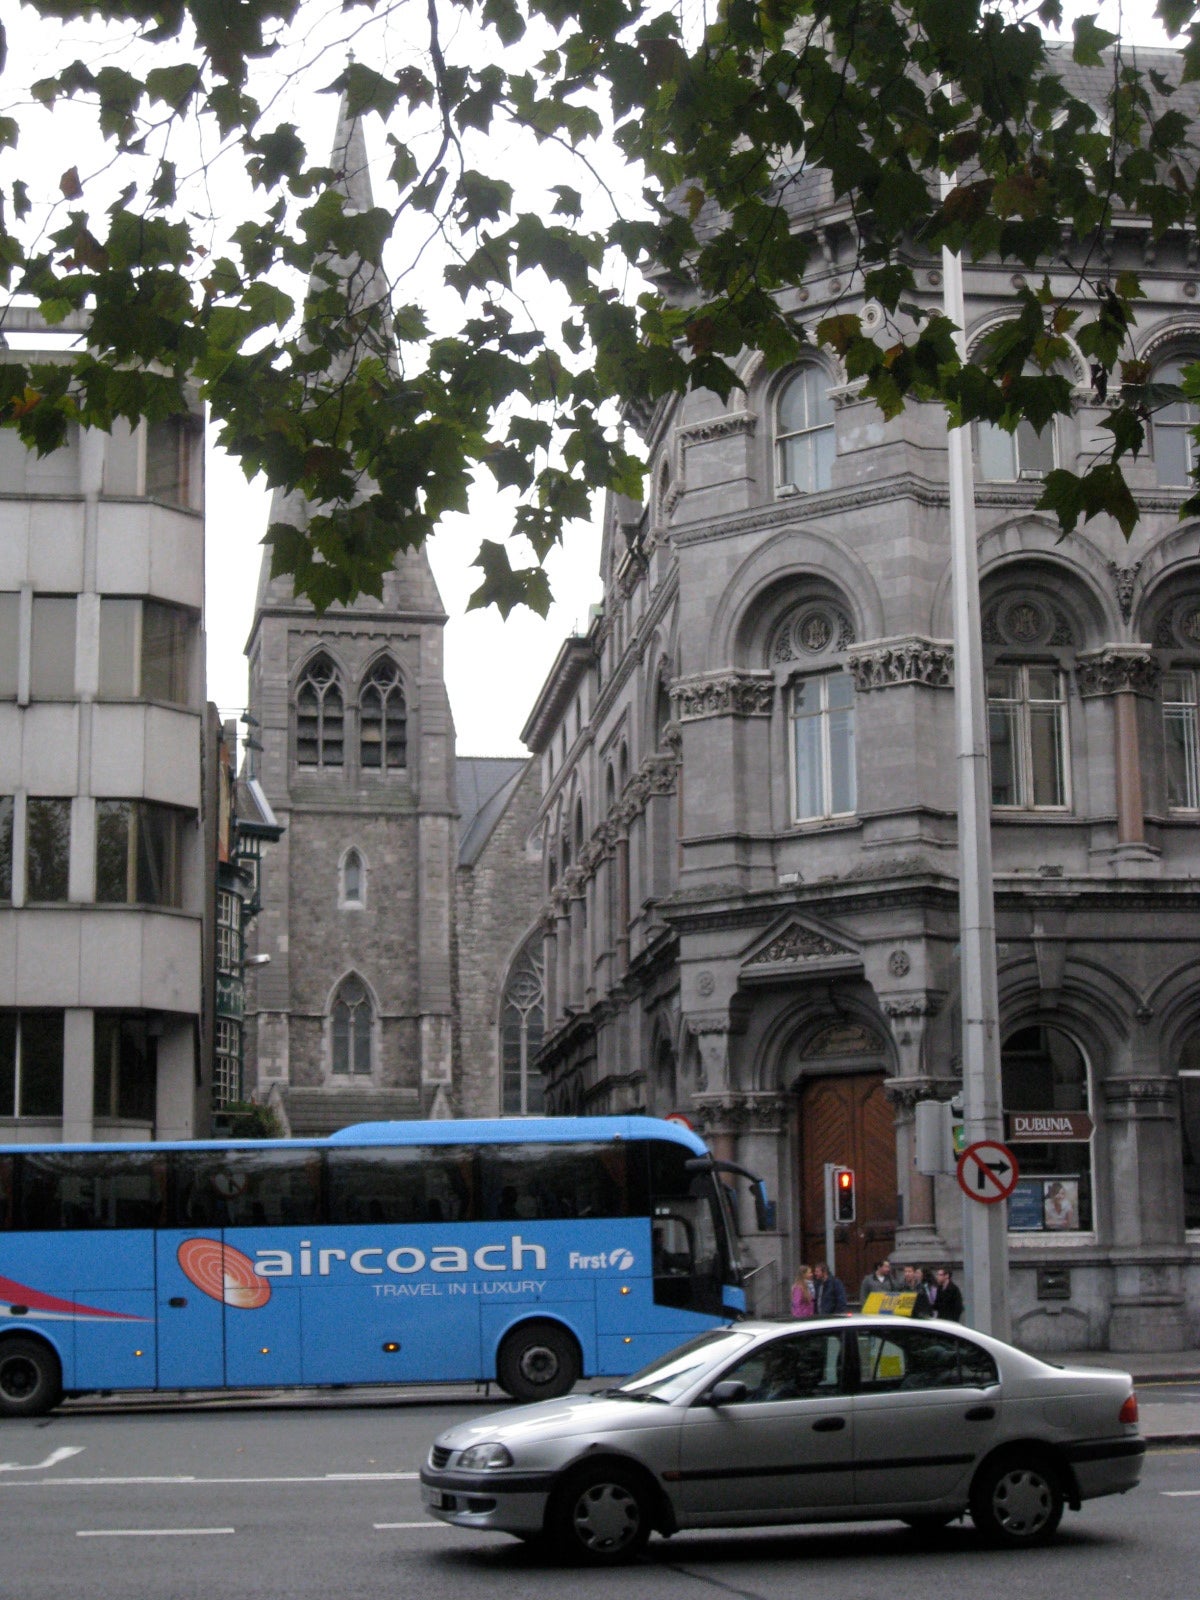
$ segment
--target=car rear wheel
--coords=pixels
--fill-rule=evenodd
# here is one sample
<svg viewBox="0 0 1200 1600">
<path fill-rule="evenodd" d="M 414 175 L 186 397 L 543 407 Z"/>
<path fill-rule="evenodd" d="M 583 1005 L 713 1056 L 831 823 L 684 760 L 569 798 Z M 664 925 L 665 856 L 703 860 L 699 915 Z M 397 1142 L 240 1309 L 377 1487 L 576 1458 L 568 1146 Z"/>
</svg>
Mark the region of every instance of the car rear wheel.
<svg viewBox="0 0 1200 1600">
<path fill-rule="evenodd" d="M 13 1338 L 0 1341 L 0 1416 L 35 1416 L 49 1411 L 62 1398 L 61 1371 L 56 1355 L 49 1347 L 34 1339 Z"/>
<path fill-rule="evenodd" d="M 574 1339 L 563 1329 L 552 1323 L 532 1322 L 517 1328 L 506 1337 L 498 1353 L 497 1374 L 500 1387 L 515 1400 L 526 1402 L 558 1398 L 570 1391 L 580 1376 L 581 1366 L 579 1351 Z"/>
<path fill-rule="evenodd" d="M 1049 1462 L 1038 1456 L 1015 1455 L 1002 1458 L 982 1468 L 972 1489 L 970 1509 L 973 1522 L 981 1534 L 991 1542 L 1013 1546 L 1033 1546 L 1047 1542 L 1057 1530 L 1063 1512 L 1064 1498 L 1059 1474 Z"/>
<path fill-rule="evenodd" d="M 599 1462 L 572 1475 L 553 1497 L 547 1516 L 547 1531 L 558 1553 L 568 1559 L 596 1565 L 616 1565 L 629 1560 L 646 1546 L 651 1529 L 650 1499 L 636 1475 L 618 1464 Z"/>
</svg>

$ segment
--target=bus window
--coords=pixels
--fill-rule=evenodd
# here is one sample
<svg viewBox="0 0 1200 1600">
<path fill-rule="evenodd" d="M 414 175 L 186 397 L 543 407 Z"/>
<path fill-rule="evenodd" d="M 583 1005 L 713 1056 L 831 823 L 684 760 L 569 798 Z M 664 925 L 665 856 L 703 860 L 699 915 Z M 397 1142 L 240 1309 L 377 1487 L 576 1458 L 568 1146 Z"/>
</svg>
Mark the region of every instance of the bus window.
<svg viewBox="0 0 1200 1600">
<path fill-rule="evenodd" d="M 15 1156 L 0 1154 L 0 1230 L 8 1229 L 13 1226 L 13 1204 Z"/>
<path fill-rule="evenodd" d="M 474 1152 L 466 1147 L 377 1146 L 360 1148 L 335 1146 L 327 1151 L 329 1221 L 333 1224 L 411 1223 L 476 1220 Z"/>
<path fill-rule="evenodd" d="M 320 1221 L 321 1154 L 311 1148 L 175 1152 L 175 1222 L 181 1228 L 280 1226 L 311 1227 Z"/>
<path fill-rule="evenodd" d="M 589 1142 L 566 1144 L 500 1144 L 483 1147 L 480 1156 L 480 1180 L 483 1220 L 544 1220 L 562 1218 L 611 1218 L 631 1215 L 625 1146 Z"/>
<path fill-rule="evenodd" d="M 99 1152 L 83 1154 L 29 1153 L 22 1156 L 21 1195 L 18 1226 L 32 1230 L 59 1230 L 156 1227 L 165 1221 L 167 1163 L 164 1155 L 150 1152 Z"/>
</svg>

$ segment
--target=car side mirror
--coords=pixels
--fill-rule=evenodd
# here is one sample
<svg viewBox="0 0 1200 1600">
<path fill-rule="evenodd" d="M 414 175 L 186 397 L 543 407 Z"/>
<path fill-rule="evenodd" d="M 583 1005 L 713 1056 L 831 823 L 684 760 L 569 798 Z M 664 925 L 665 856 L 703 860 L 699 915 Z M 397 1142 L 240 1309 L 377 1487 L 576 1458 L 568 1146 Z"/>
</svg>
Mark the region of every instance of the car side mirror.
<svg viewBox="0 0 1200 1600">
<path fill-rule="evenodd" d="M 747 1385 L 741 1380 L 721 1380 L 709 1392 L 707 1398 L 710 1405 L 717 1406 L 740 1402 L 746 1399 L 749 1392 Z"/>
</svg>

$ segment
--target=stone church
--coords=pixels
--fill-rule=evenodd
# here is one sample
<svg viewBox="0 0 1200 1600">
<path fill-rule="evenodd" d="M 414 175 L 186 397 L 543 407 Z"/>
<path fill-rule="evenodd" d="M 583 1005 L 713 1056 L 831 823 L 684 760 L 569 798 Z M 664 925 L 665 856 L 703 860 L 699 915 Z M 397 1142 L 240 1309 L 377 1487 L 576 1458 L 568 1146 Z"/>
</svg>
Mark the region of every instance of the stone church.
<svg viewBox="0 0 1200 1600">
<path fill-rule="evenodd" d="M 382 600 L 364 598 L 318 616 L 264 560 L 250 640 L 247 771 L 258 780 L 284 833 L 264 854 L 258 917 L 248 958 L 245 1079 L 248 1091 L 276 1108 L 285 1129 L 294 1135 L 327 1133 L 350 1122 L 376 1118 L 475 1116 L 541 1109 L 531 1064 L 541 1037 L 540 934 L 533 941 L 541 900 L 540 860 L 527 844 L 538 796 L 529 760 L 459 757 L 443 674 L 444 609 L 425 554 L 403 553 L 385 579 Z M 348 204 L 363 210 L 373 203 L 362 131 L 342 113 L 332 157 Z M 349 304 L 385 304 L 387 285 L 353 262 L 340 263 Z M 298 509 L 276 503 L 272 521 Z"/>
<path fill-rule="evenodd" d="M 914 1161 L 914 1105 L 952 1098 L 959 1086 L 957 797 L 946 417 L 940 408 L 915 405 L 887 422 L 823 350 L 779 373 L 748 359 L 731 401 L 696 392 L 642 419 L 650 489 L 646 504 L 609 503 L 602 560 L 604 602 L 587 631 L 566 644 L 523 732 L 541 767 L 547 1017 L 541 1061 L 552 1111 L 685 1113 L 722 1154 L 763 1173 L 778 1204 L 778 1232 L 747 1235 L 757 1260 L 749 1288 L 759 1310 L 778 1311 L 797 1264 L 825 1258 L 824 1167 L 846 1164 L 858 1175 L 857 1217 L 836 1230 L 836 1267 L 852 1292 L 876 1260 L 961 1263 L 963 1198 L 952 1177 L 925 1177 Z M 1103 451 L 1103 414 L 1081 353 L 1067 363 L 1075 410 L 1042 432 L 976 427 L 972 440 L 989 728 L 1004 1112 L 1022 1175 L 1008 1207 L 1014 1337 L 1027 1348 L 1187 1348 L 1200 1336 L 1200 525 L 1180 520 L 1200 410 L 1177 403 L 1154 415 L 1151 446 L 1130 471 L 1143 516 L 1130 543 L 1102 516 L 1066 536 L 1036 505 L 1045 472 Z M 1145 289 L 1133 353 L 1166 381 L 1200 356 L 1196 239 L 1182 231 L 1156 245 L 1133 216 L 1104 237 L 1104 273 L 1136 266 Z M 816 322 L 835 308 L 882 327 L 882 309 L 862 299 L 853 219 L 817 173 L 802 173 L 780 193 L 794 227 L 815 237 L 809 274 L 787 308 Z M 1012 265 L 964 263 L 968 344 L 976 346 L 1003 313 L 1014 285 Z M 941 308 L 942 263 L 913 251 L 923 300 Z M 1076 93 L 1104 80 L 1063 55 Z M 1138 64 L 1178 75 L 1174 53 L 1148 51 Z M 1070 240 L 1052 286 L 1062 294 L 1074 284 Z"/>
</svg>

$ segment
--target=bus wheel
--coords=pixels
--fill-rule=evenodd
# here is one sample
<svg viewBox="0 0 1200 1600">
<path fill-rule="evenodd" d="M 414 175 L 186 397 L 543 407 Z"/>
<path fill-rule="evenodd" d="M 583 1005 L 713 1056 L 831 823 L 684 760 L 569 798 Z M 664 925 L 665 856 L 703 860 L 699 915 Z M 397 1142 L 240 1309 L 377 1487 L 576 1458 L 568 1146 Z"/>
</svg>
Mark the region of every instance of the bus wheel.
<svg viewBox="0 0 1200 1600">
<path fill-rule="evenodd" d="M 508 1334 L 500 1348 L 497 1361 L 497 1376 L 500 1387 L 515 1400 L 525 1402 L 558 1398 L 571 1390 L 581 1374 L 580 1354 L 574 1338 L 558 1325 L 547 1322 L 530 1322 L 522 1325 Z"/>
<path fill-rule="evenodd" d="M 10 1338 L 0 1342 L 0 1416 L 35 1416 L 49 1411 L 62 1398 L 61 1371 L 57 1357 L 49 1347 L 34 1339 Z"/>
</svg>

